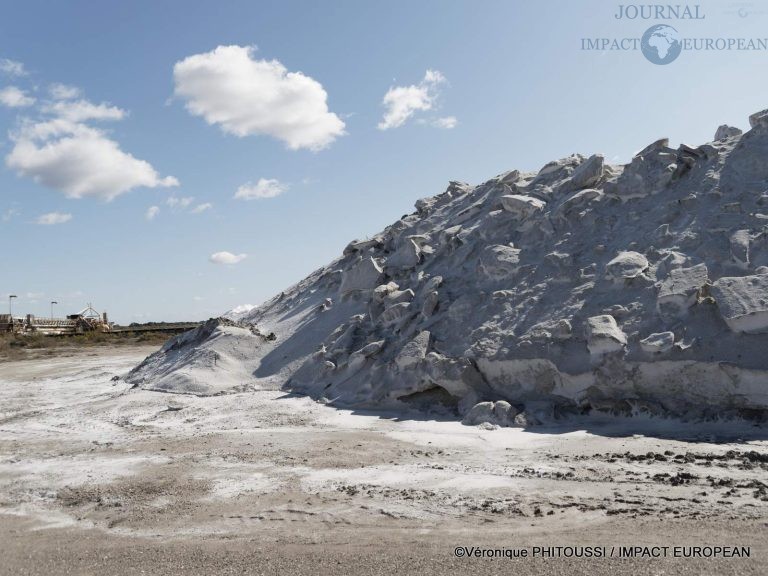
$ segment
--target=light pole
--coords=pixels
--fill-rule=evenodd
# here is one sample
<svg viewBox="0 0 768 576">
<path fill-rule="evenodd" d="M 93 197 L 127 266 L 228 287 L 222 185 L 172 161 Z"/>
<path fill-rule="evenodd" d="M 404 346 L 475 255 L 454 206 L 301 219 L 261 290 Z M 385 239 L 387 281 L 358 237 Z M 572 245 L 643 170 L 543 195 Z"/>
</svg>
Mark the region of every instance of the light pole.
<svg viewBox="0 0 768 576">
<path fill-rule="evenodd" d="M 57 301 L 51 301 L 51 319 L 55 318 L 54 317 L 53 308 L 55 304 L 59 304 L 58 303 Z"/>
<path fill-rule="evenodd" d="M 15 295 L 9 295 L 9 316 L 11 317 L 11 321 L 13 320 L 12 311 L 12 300 L 18 297 Z"/>
</svg>

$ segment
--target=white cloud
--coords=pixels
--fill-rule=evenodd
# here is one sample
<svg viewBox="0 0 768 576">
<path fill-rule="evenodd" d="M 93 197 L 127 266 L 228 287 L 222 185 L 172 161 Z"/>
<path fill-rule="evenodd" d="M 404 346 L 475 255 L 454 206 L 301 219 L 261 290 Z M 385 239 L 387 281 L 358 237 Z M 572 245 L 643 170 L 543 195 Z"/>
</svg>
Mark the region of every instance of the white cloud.
<svg viewBox="0 0 768 576">
<path fill-rule="evenodd" d="M 204 300 L 204 297 L 198 296 L 193 296 L 193 301 L 198 302 L 200 302 Z"/>
<path fill-rule="evenodd" d="M 16 216 L 20 214 L 19 210 L 15 208 L 10 208 L 3 212 L 3 213 L 1 217 L 0 218 L 3 222 L 7 222 L 9 221 Z"/>
<path fill-rule="evenodd" d="M 226 251 L 222 251 L 212 254 L 209 258 L 210 262 L 217 264 L 221 264 L 232 265 L 238 263 L 247 257 L 247 254 L 234 254 Z"/>
<path fill-rule="evenodd" d="M 424 82 L 431 84 L 437 84 L 442 83 L 446 81 L 445 77 L 443 76 L 441 72 L 434 70 L 428 69 L 425 74 Z"/>
<path fill-rule="evenodd" d="M 57 100 L 66 100 L 78 98 L 82 95 L 82 91 L 77 87 L 58 83 L 54 83 L 49 86 L 48 90 L 51 97 Z"/>
<path fill-rule="evenodd" d="M 183 197 L 170 196 L 166 199 L 166 203 L 173 211 L 184 210 L 191 207 L 195 199 L 193 196 Z M 213 208 L 213 203 L 208 202 L 198 204 L 189 210 L 190 213 L 197 214 L 204 212 Z"/>
<path fill-rule="evenodd" d="M 448 116 L 446 117 L 442 117 L 435 119 L 432 123 L 433 126 L 444 129 L 452 129 L 456 126 L 458 122 L 456 117 L 452 116 Z"/>
<path fill-rule="evenodd" d="M 192 213 L 197 214 L 204 212 L 213 208 L 213 204 L 211 203 L 202 203 L 194 207 L 191 211 Z"/>
<path fill-rule="evenodd" d="M 439 88 L 441 84 L 445 83 L 446 79 L 439 71 L 427 70 L 424 79 L 417 85 L 390 87 L 383 99 L 382 103 L 386 110 L 383 119 L 378 125 L 379 130 L 385 130 L 400 127 L 417 112 L 432 110 L 439 95 Z"/>
<path fill-rule="evenodd" d="M 179 181 L 172 177 L 161 178 L 149 163 L 121 150 L 118 143 L 112 140 L 102 131 L 84 124 L 60 118 L 45 121 L 23 123 L 22 128 L 12 136 L 14 148 L 6 157 L 6 165 L 20 175 L 31 177 L 35 182 L 60 191 L 70 198 L 97 197 L 108 201 L 136 187 L 160 187 L 177 186 Z"/>
<path fill-rule="evenodd" d="M 62 119 L 77 123 L 92 120 L 122 120 L 127 114 L 125 111 L 117 107 L 109 105 L 108 103 L 94 104 L 86 100 L 62 100 L 47 105 L 42 108 L 43 112 L 52 114 Z"/>
<path fill-rule="evenodd" d="M 22 62 L 15 61 L 8 59 L 2 58 L 0 61 L 0 72 L 4 73 L 10 76 L 23 76 L 27 75 L 27 73 Z"/>
<path fill-rule="evenodd" d="M 218 47 L 210 52 L 190 56 L 176 63 L 174 67 L 175 95 L 185 100 L 187 109 L 191 114 L 202 117 L 210 124 L 219 125 L 223 131 L 240 137 L 263 134 L 282 140 L 289 149 L 296 150 L 304 148 L 316 151 L 325 148 L 344 133 L 345 123 L 328 109 L 326 91 L 320 83 L 300 72 L 289 72 L 278 60 L 258 60 L 253 58 L 254 47 L 232 45 Z"/>
<path fill-rule="evenodd" d="M 7 107 L 14 108 L 27 107 L 32 105 L 36 102 L 35 98 L 27 95 L 26 92 L 15 86 L 8 86 L 0 91 L 0 103 Z"/>
<path fill-rule="evenodd" d="M 9 135 L 14 146 L 5 159 L 6 165 L 20 176 L 30 177 L 39 184 L 63 192 L 68 198 L 96 197 L 108 201 L 136 187 L 163 187 L 178 186 L 178 180 L 171 176 L 161 177 L 151 164 L 122 150 L 106 131 L 92 126 L 92 122 L 122 120 L 128 112 L 107 103 L 95 104 L 82 98 L 78 88 L 61 84 L 50 84 L 48 90 L 53 99 L 42 102 L 36 109 L 37 118 L 19 117 L 19 128 Z M 25 94 L 15 95 L 5 89 L 4 93 L 9 105 L 22 105 Z M 0 102 L 4 98 L 0 92 Z"/>
<path fill-rule="evenodd" d="M 276 179 L 268 179 L 260 178 L 256 184 L 249 183 L 239 186 L 233 198 L 247 200 L 256 199 L 273 198 L 283 193 L 288 190 L 289 186 L 280 182 Z"/>
<path fill-rule="evenodd" d="M 153 205 L 148 208 L 145 214 L 145 219 L 149 221 L 150 221 L 156 218 L 160 212 L 160 208 L 157 206 Z"/>
<path fill-rule="evenodd" d="M 166 204 L 172 208 L 179 208 L 183 209 L 189 207 L 192 203 L 194 201 L 194 197 L 180 197 L 171 196 L 166 200 Z"/>
<path fill-rule="evenodd" d="M 52 212 L 41 215 L 36 219 L 36 223 L 40 225 L 53 225 L 65 223 L 72 219 L 72 215 L 68 213 Z"/>
</svg>

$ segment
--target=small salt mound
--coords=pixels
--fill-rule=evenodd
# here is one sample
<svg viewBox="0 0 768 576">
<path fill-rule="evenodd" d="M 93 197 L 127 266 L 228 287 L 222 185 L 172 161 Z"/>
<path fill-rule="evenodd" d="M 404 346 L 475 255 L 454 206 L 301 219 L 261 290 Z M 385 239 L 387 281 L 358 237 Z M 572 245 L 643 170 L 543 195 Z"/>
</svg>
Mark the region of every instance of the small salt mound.
<svg viewBox="0 0 768 576">
<path fill-rule="evenodd" d="M 249 368 L 253 354 L 253 350 L 269 342 L 265 337 L 248 327 L 240 326 L 222 319 L 212 319 L 201 326 L 170 340 L 157 352 L 150 356 L 127 376 L 127 381 L 149 390 L 208 396 L 231 390 L 253 388 L 253 372 Z"/>
</svg>

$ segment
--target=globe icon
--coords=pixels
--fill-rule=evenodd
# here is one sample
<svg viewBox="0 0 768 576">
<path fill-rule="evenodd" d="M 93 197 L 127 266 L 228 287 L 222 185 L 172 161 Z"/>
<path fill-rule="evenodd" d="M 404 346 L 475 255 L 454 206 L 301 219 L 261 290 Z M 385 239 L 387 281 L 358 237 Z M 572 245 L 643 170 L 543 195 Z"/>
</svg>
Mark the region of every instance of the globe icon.
<svg viewBox="0 0 768 576">
<path fill-rule="evenodd" d="M 682 50 L 682 45 L 677 30 L 669 25 L 661 24 L 650 27 L 643 35 L 641 41 L 641 50 L 646 59 L 654 64 L 661 65 L 665 65 L 670 63 L 677 59 Z"/>
</svg>

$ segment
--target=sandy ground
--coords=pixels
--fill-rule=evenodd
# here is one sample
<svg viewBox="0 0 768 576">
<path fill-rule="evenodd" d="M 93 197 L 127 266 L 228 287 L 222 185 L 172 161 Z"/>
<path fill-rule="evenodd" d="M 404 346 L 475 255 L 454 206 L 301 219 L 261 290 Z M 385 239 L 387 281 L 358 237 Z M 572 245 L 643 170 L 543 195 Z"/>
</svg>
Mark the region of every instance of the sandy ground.
<svg viewBox="0 0 768 576">
<path fill-rule="evenodd" d="M 152 351 L 151 347 L 84 352 L 62 358 L 0 363 L 0 574 L 244 574 L 389 574 L 393 573 L 566 574 L 768 574 L 768 445 L 766 429 L 740 423 L 689 425 L 667 420 L 573 420 L 551 427 L 486 430 L 418 415 L 345 412 L 273 389 L 203 398 L 134 390 L 117 378 Z M 671 558 L 677 546 L 750 546 L 750 558 Z M 537 546 L 604 546 L 607 558 L 530 558 Z M 527 550 L 528 558 L 456 558 L 456 546 Z M 667 546 L 666 558 L 616 558 L 620 546 Z"/>
</svg>

